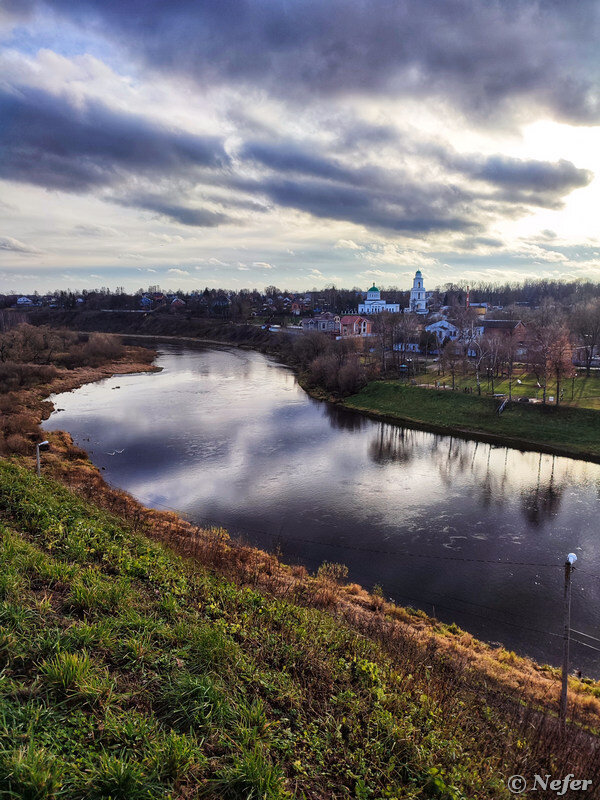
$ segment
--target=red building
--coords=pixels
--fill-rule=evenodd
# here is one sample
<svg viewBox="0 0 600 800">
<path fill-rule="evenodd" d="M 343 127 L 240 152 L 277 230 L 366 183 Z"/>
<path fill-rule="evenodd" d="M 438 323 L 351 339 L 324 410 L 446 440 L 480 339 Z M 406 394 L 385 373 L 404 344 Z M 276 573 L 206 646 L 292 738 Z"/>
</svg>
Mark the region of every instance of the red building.
<svg viewBox="0 0 600 800">
<path fill-rule="evenodd" d="M 372 321 L 364 317 L 357 315 L 349 315 L 347 316 L 342 316 L 340 320 L 340 331 L 341 337 L 360 336 L 370 336 L 372 332 Z"/>
</svg>

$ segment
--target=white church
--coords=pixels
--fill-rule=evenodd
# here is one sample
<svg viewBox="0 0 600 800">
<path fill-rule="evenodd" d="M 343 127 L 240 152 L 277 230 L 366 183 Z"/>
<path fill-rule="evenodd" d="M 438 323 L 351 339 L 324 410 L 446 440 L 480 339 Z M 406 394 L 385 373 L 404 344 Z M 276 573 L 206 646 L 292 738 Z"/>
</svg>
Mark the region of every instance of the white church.
<svg viewBox="0 0 600 800">
<path fill-rule="evenodd" d="M 363 314 L 367 315 L 380 313 L 384 311 L 395 313 L 400 313 L 400 304 L 390 304 L 381 299 L 381 294 L 379 289 L 374 285 L 368 290 L 365 302 L 358 305 L 358 315 Z"/>
<path fill-rule="evenodd" d="M 432 293 L 425 290 L 422 274 L 420 270 L 417 270 L 413 281 L 413 285 L 410 294 L 409 306 L 404 310 L 407 312 L 412 312 L 418 314 L 428 314 L 428 300 L 431 296 Z"/>
<path fill-rule="evenodd" d="M 358 314 L 371 315 L 383 312 L 398 313 L 401 311 L 400 304 L 394 303 L 389 303 L 381 299 L 381 294 L 379 289 L 374 285 L 368 290 L 366 300 L 358 306 Z M 432 293 L 425 290 L 421 271 L 417 269 L 410 294 L 409 306 L 403 310 L 408 313 L 413 312 L 419 314 L 428 314 L 428 301 Z"/>
</svg>

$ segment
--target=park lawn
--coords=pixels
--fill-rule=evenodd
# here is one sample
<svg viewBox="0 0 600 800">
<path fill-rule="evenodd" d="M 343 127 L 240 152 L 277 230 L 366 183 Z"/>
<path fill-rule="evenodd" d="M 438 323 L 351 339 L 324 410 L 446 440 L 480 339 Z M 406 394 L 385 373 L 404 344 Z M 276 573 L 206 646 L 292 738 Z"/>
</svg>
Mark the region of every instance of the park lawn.
<svg viewBox="0 0 600 800">
<path fill-rule="evenodd" d="M 600 459 L 600 412 L 588 409 L 568 406 L 533 405 L 514 403 L 508 405 L 500 417 L 496 414 L 500 400 L 459 391 L 427 389 L 396 381 L 378 381 L 369 383 L 360 393 L 345 399 L 344 404 L 348 407 L 380 415 L 410 424 L 412 422 L 451 432 L 492 434 L 508 444 L 516 445 L 520 442 L 529 449 L 557 448 L 561 453 Z"/>
<path fill-rule="evenodd" d="M 560 383 L 564 393 L 561 403 L 589 409 L 600 409 L 600 375 L 592 373 L 589 378 L 585 376 L 585 371 L 580 370 L 574 380 L 569 378 Z M 541 400 L 543 396 L 542 389 L 538 387 L 536 375 L 516 369 L 512 384 L 512 396 L 517 397 L 527 397 Z M 420 384 L 430 384 L 438 381 L 439 385 L 452 386 L 452 376 L 448 373 L 439 373 L 435 367 L 429 369 L 427 373 L 417 376 L 416 381 Z M 455 387 L 460 390 L 467 388 L 477 391 L 476 381 L 472 373 L 466 376 L 458 374 L 455 377 Z M 494 394 L 509 394 L 509 380 L 505 377 L 494 381 Z M 491 383 L 483 375 L 480 382 L 482 394 L 491 395 Z M 549 382 L 547 396 L 556 397 L 556 382 Z"/>
</svg>

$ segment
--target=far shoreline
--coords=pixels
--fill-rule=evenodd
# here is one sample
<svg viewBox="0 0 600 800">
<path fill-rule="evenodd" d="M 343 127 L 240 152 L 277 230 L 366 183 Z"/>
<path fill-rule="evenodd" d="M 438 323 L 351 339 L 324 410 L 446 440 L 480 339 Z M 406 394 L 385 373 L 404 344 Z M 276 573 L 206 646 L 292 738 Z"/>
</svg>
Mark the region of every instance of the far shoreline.
<svg viewBox="0 0 600 800">
<path fill-rule="evenodd" d="M 350 405 L 347 401 L 356 395 L 345 398 L 336 398 L 320 390 L 308 387 L 302 376 L 294 366 L 280 361 L 280 363 L 293 371 L 299 386 L 312 398 L 380 422 L 446 436 L 455 437 L 468 441 L 476 441 L 526 452 L 537 452 L 549 455 L 600 464 L 600 454 L 589 451 L 576 450 L 566 446 L 550 444 L 521 437 L 513 437 L 461 426 L 441 425 L 412 417 L 380 411 L 357 405 Z M 192 337 L 128 333 L 120 334 L 123 338 L 153 340 L 157 342 L 191 344 L 253 350 L 276 358 L 276 355 L 250 344 L 230 342 Z M 600 411 L 598 421 L 600 431 Z M 437 391 L 431 389 L 421 391 Z"/>
</svg>

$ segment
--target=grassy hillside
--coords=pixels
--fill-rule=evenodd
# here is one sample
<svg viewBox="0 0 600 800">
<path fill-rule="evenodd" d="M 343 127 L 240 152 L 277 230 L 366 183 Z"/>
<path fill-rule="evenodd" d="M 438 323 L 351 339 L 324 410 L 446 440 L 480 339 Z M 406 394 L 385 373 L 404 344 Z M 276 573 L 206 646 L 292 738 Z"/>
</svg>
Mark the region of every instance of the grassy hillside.
<svg viewBox="0 0 600 800">
<path fill-rule="evenodd" d="M 592 759 L 587 735 L 579 733 L 562 742 L 553 721 L 519 703 L 470 690 L 448 658 L 406 643 L 404 658 L 392 658 L 381 646 L 324 611 L 305 607 L 236 584 L 132 532 L 124 522 L 91 505 L 49 479 L 39 479 L 15 464 L 0 460 L 0 798 L 168 798 L 215 797 L 233 800 L 260 798 L 443 798 L 509 798 L 503 779 L 514 772 L 569 771 L 590 778 L 600 775 L 597 753 Z"/>
<path fill-rule="evenodd" d="M 495 413 L 500 402 L 491 398 L 457 392 L 421 388 L 394 381 L 370 382 L 360 393 L 345 399 L 344 404 L 351 408 L 367 411 L 411 424 L 416 422 L 440 430 L 474 432 L 491 435 L 508 444 L 522 443 L 525 447 L 529 442 L 533 449 L 553 448 L 557 451 L 600 460 L 600 412 L 591 409 L 510 403 L 500 417 Z"/>
</svg>

